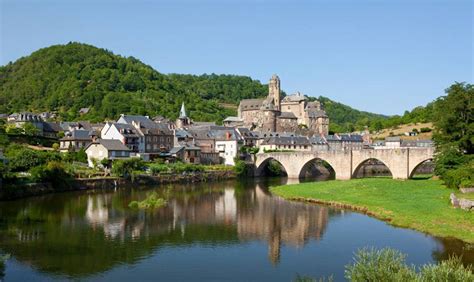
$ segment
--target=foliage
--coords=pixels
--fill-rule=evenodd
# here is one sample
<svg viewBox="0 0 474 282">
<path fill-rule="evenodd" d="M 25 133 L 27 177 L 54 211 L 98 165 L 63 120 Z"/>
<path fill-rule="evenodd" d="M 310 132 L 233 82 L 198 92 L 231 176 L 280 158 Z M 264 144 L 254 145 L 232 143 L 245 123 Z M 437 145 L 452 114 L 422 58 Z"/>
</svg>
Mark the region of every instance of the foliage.
<svg viewBox="0 0 474 282">
<path fill-rule="evenodd" d="M 466 187 L 474 187 L 474 157 L 470 162 L 460 165 L 453 169 L 446 171 L 443 175 L 443 179 L 446 185 L 451 188 Z"/>
<path fill-rule="evenodd" d="M 208 165 L 185 163 L 181 162 L 171 163 L 164 163 L 160 161 L 156 161 L 147 165 L 148 169 L 152 175 L 158 175 L 164 173 L 176 174 L 185 173 L 210 171 L 227 170 L 232 170 L 232 167 L 227 166 L 223 165 Z"/>
<path fill-rule="evenodd" d="M 0 112 L 15 112 L 27 110 L 36 112 L 47 111 L 57 111 L 60 117 L 67 120 L 80 119 L 100 121 L 106 118 L 114 119 L 121 113 L 136 114 L 153 116 L 160 115 L 173 119 L 177 117 L 181 103 L 185 102 L 191 119 L 220 122 L 227 116 L 237 114 L 233 108 L 243 99 L 265 97 L 268 93 L 267 85 L 246 76 L 207 74 L 200 75 L 174 74 L 165 75 L 144 64 L 135 58 L 116 55 L 107 50 L 80 43 L 69 43 L 65 45 L 56 45 L 41 49 L 28 56 L 0 68 Z M 365 125 L 371 125 L 374 120 L 386 121 L 386 116 L 359 111 L 325 97 L 319 97 L 325 106 L 331 122 L 331 130 L 338 132 L 353 129 L 363 129 Z M 406 119 L 414 120 L 423 115 L 414 109 Z M 78 110 L 88 106 L 91 112 L 80 117 Z M 402 122 L 404 118 L 397 117 L 393 123 Z M 224 107 L 223 103 L 231 105 Z"/>
<path fill-rule="evenodd" d="M 418 274 L 414 265 L 406 265 L 406 255 L 394 249 L 386 248 L 380 250 L 364 248 L 359 250 L 355 256 L 354 263 L 347 265 L 345 273 L 346 278 L 351 281 L 418 281 L 422 282 L 435 281 L 451 281 L 455 282 L 474 281 L 474 275 L 471 267 L 464 267 L 459 258 L 452 258 L 437 264 L 427 264 L 422 266 Z"/>
<path fill-rule="evenodd" d="M 1 280 L 5 275 L 5 262 L 11 257 L 7 254 L 5 255 L 1 255 L 0 253 L 0 282 Z"/>
<path fill-rule="evenodd" d="M 40 130 L 32 123 L 28 122 L 25 122 L 22 127 L 23 134 L 29 136 L 36 136 L 40 134 Z"/>
<path fill-rule="evenodd" d="M 248 175 L 248 173 L 247 164 L 242 160 L 236 160 L 233 168 L 236 175 L 240 176 L 244 176 Z"/>
<path fill-rule="evenodd" d="M 426 127 L 422 127 L 421 129 L 420 127 L 420 132 L 423 133 L 431 132 L 433 130 L 430 128 Z"/>
<path fill-rule="evenodd" d="M 135 209 L 149 209 L 158 208 L 164 206 L 168 202 L 162 198 L 160 198 L 156 192 L 152 192 L 152 193 L 147 194 L 147 198 L 145 200 L 141 201 L 134 201 L 130 202 L 129 207 Z"/>
<path fill-rule="evenodd" d="M 107 50 L 80 43 L 70 43 L 65 45 L 57 45 L 42 49 L 0 68 L 0 112 L 15 112 L 27 110 L 36 112 L 45 111 L 57 111 L 62 119 L 71 120 L 80 118 L 95 121 L 99 121 L 108 118 L 114 119 L 121 113 L 148 115 L 152 116 L 161 115 L 171 118 L 177 118 L 180 104 L 185 101 L 190 117 L 196 120 L 220 121 L 227 116 L 235 114 L 235 110 L 223 107 L 219 103 L 224 102 L 237 104 L 240 99 L 266 96 L 267 87 L 259 82 L 245 76 L 206 74 L 200 76 L 175 74 L 165 75 L 144 64 L 135 58 L 118 56 Z M 79 108 L 90 107 L 90 112 L 80 117 Z"/>
<path fill-rule="evenodd" d="M 54 188 L 60 190 L 68 186 L 70 181 L 72 177 L 66 170 L 62 162 L 55 161 L 49 161 L 46 165 L 42 165 L 34 167 L 30 170 L 31 178 L 34 182 L 45 182 L 52 183 Z"/>
<path fill-rule="evenodd" d="M 260 149 L 259 147 L 251 147 L 247 146 L 243 146 L 240 148 L 240 152 L 243 153 L 253 154 L 254 155 L 258 153 Z"/>
<path fill-rule="evenodd" d="M 452 208 L 449 197 L 452 190 L 446 188 L 440 180 L 412 180 L 404 181 L 391 179 L 373 178 L 365 178 L 346 181 L 326 181 L 274 187 L 270 191 L 288 199 L 300 198 L 311 199 L 318 199 L 319 202 L 337 205 L 342 204 L 348 207 L 368 212 L 380 219 L 389 221 L 392 225 L 411 228 L 442 237 L 454 237 L 469 242 L 474 242 L 474 213 Z"/>
<path fill-rule="evenodd" d="M 61 160 L 61 156 L 58 152 L 46 151 L 39 151 L 28 148 L 20 145 L 13 144 L 6 148 L 5 155 L 8 160 L 10 168 L 13 172 L 26 171 L 33 167 L 45 164 L 49 161 L 57 161 Z"/>
<path fill-rule="evenodd" d="M 411 281 L 415 280 L 416 274 L 413 268 L 406 265 L 406 256 L 396 250 L 388 248 L 380 250 L 373 249 L 367 249 L 363 248 L 357 252 L 354 259 L 354 263 L 346 266 L 345 277 L 351 281 Z"/>
<path fill-rule="evenodd" d="M 118 160 L 114 160 L 112 164 L 112 173 L 118 176 L 127 178 L 131 178 L 132 176 L 133 171 L 139 170 L 143 170 L 145 166 L 144 167 L 144 162 L 142 159 L 138 158 L 128 158 L 130 159 Z"/>
<path fill-rule="evenodd" d="M 420 278 L 419 281 L 427 282 L 436 281 L 448 281 L 457 282 L 470 281 L 474 281 L 474 276 L 472 266 L 464 267 L 459 257 L 452 257 L 447 260 L 443 260 L 442 262 L 435 265 L 431 264 L 425 265 L 421 268 Z"/>
<path fill-rule="evenodd" d="M 474 154 L 474 85 L 462 83 L 456 83 L 446 90 L 447 95 L 437 99 L 435 103 L 433 121 L 435 128 L 433 138 L 438 146 L 449 145 L 456 147 L 465 154 Z"/>
<path fill-rule="evenodd" d="M 286 172 L 283 167 L 278 161 L 271 159 L 267 162 L 267 163 L 264 168 L 263 174 L 267 176 L 285 176 L 286 174 Z"/>
<path fill-rule="evenodd" d="M 62 155 L 63 160 L 67 162 L 76 162 L 87 163 L 87 155 L 84 149 L 82 147 L 80 150 L 76 151 L 71 151 L 67 152 Z"/>
<path fill-rule="evenodd" d="M 456 83 L 446 90 L 447 95 L 439 98 L 434 105 L 433 121 L 435 128 L 433 136 L 437 151 L 435 172 L 443 178 L 449 187 L 459 187 L 459 185 L 473 185 L 472 177 L 474 157 L 474 85 L 462 83 Z"/>
</svg>

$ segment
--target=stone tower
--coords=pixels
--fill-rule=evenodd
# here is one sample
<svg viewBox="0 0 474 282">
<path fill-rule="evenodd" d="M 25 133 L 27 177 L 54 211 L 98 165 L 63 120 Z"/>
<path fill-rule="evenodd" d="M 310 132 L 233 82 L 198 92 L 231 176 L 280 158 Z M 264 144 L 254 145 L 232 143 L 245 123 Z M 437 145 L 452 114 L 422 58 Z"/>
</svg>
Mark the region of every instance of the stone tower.
<svg viewBox="0 0 474 282">
<path fill-rule="evenodd" d="M 271 97 L 273 100 L 276 112 L 277 111 L 281 111 L 280 94 L 281 93 L 280 88 L 280 80 L 279 78 L 275 73 L 270 80 L 269 85 L 269 98 Z"/>
</svg>

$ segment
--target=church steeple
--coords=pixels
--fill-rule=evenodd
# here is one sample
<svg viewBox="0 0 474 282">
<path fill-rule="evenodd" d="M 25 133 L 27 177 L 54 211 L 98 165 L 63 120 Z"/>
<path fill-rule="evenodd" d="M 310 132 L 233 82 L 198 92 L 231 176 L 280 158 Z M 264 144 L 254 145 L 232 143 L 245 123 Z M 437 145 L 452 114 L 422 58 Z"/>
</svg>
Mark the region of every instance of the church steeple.
<svg viewBox="0 0 474 282">
<path fill-rule="evenodd" d="M 184 101 L 181 106 L 180 112 L 180 116 L 178 117 L 182 118 L 186 118 L 187 117 L 185 108 Z"/>
</svg>

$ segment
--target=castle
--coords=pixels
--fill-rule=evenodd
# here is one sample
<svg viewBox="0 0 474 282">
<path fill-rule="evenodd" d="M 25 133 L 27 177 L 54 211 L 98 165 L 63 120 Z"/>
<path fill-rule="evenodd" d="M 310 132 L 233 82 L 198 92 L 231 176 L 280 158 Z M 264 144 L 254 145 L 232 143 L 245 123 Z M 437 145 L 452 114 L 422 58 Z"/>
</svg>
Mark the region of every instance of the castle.
<svg viewBox="0 0 474 282">
<path fill-rule="evenodd" d="M 280 79 L 277 75 L 273 75 L 269 83 L 269 93 L 267 98 L 263 99 L 246 99 L 241 101 L 238 108 L 238 116 L 243 122 L 243 126 L 253 130 L 265 132 L 294 132 L 302 130 L 308 135 L 328 135 L 329 119 L 320 102 L 316 101 L 310 102 L 307 97 L 298 92 L 295 94 L 287 96 L 281 99 Z"/>
</svg>

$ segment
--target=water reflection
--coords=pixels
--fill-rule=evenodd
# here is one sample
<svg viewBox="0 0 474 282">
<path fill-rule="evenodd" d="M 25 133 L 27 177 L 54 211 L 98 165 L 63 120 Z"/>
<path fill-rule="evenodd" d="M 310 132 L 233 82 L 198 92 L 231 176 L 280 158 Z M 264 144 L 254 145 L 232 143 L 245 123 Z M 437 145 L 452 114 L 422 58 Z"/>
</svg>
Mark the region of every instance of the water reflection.
<svg viewBox="0 0 474 282">
<path fill-rule="evenodd" d="M 0 204 L 0 252 L 10 253 L 16 260 L 52 277 L 61 278 L 81 278 L 109 271 L 123 264 L 137 264 L 170 248 L 190 248 L 197 245 L 210 247 L 235 246 L 257 241 L 266 244 L 268 251 L 268 260 L 276 267 L 282 258 L 282 246 L 298 249 L 304 248 L 308 242 L 322 240 L 330 222 L 342 215 L 344 211 L 322 206 L 287 201 L 269 194 L 267 186 L 281 183 L 281 179 L 241 182 L 230 181 L 221 183 L 160 187 L 155 190 L 168 201 L 168 205 L 160 209 L 145 211 L 128 209 L 131 200 L 143 200 L 152 188 L 121 189 L 117 191 L 95 191 L 59 194 L 4 203 Z M 463 254 L 466 262 L 472 263 L 474 251 L 465 250 L 466 246 L 461 241 L 439 240 L 442 246 L 433 253 L 435 259 L 442 259 L 454 252 Z"/>
</svg>

